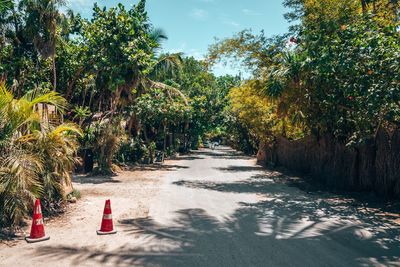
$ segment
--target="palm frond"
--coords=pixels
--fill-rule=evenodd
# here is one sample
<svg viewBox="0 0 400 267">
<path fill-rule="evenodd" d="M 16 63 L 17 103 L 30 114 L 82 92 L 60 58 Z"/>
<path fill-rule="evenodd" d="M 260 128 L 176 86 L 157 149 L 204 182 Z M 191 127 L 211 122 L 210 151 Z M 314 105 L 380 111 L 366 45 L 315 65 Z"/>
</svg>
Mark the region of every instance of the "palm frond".
<svg viewBox="0 0 400 267">
<path fill-rule="evenodd" d="M 4 206 L 0 206 L 1 221 L 4 220 L 15 225 L 19 223 L 28 211 L 30 204 L 35 197 L 40 197 L 43 192 L 43 188 L 39 179 L 39 174 L 44 170 L 43 162 L 34 154 L 22 149 L 15 148 L 10 151 L 7 156 L 1 158 L 0 169 L 0 182 L 2 190 L 0 194 L 0 203 Z"/>
<path fill-rule="evenodd" d="M 73 134 L 81 136 L 83 136 L 83 132 L 81 128 L 77 125 L 73 123 L 66 123 L 56 127 L 56 128 L 52 130 L 50 134 L 53 135 L 58 135 L 66 133 Z"/>
<path fill-rule="evenodd" d="M 40 113 L 36 107 L 40 104 L 50 104 L 63 111 L 67 105 L 65 99 L 55 92 L 47 92 L 40 90 L 31 91 L 19 99 L 16 99 L 4 84 L 0 84 L 0 152 L 0 208 L 0 224 L 17 225 L 27 213 L 35 197 L 43 196 L 48 201 L 54 202 L 63 198 L 63 185 L 71 183 L 70 173 L 74 167 L 78 145 L 76 137 L 83 134 L 79 127 L 74 124 L 63 124 L 57 127 L 50 125 L 42 125 Z"/>
<path fill-rule="evenodd" d="M 0 109 L 5 105 L 10 102 L 14 99 L 13 96 L 12 92 L 6 86 L 4 81 L 0 82 Z"/>
<path fill-rule="evenodd" d="M 153 73 L 158 74 L 162 73 L 167 74 L 172 73 L 172 74 L 176 71 L 182 69 L 183 63 L 183 58 L 182 60 L 183 53 L 175 53 L 171 54 L 167 54 L 160 56 L 160 57 L 157 61 L 153 67 Z"/>
<path fill-rule="evenodd" d="M 29 105 L 34 106 L 38 104 L 47 104 L 55 106 L 55 108 L 61 112 L 62 112 L 66 109 L 68 105 L 66 100 L 59 93 L 55 92 L 54 91 L 45 93 L 46 92 L 40 89 L 36 89 L 29 92 L 23 96 L 20 100 L 21 101 L 26 100 Z"/>
<path fill-rule="evenodd" d="M 160 82 L 156 82 L 148 79 L 146 81 L 146 87 L 152 89 L 160 89 L 179 97 L 183 100 L 186 106 L 190 105 L 189 104 L 188 101 L 186 97 L 180 90 L 176 88 L 165 84 Z"/>
<path fill-rule="evenodd" d="M 159 44 L 163 41 L 168 39 L 167 35 L 163 29 L 159 28 L 154 28 L 149 34 L 150 39 L 154 41 Z"/>
</svg>

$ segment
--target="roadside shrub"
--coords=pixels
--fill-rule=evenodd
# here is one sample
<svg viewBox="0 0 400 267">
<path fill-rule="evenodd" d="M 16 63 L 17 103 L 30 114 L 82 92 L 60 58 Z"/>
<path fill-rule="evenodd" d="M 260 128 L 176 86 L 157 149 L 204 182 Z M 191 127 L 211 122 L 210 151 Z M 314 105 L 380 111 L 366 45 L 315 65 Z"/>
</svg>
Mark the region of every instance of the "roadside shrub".
<svg viewBox="0 0 400 267">
<path fill-rule="evenodd" d="M 126 141 L 121 143 L 115 157 L 116 161 L 120 163 L 131 164 L 135 163 L 140 162 L 142 161 L 147 152 L 147 149 L 145 145 L 143 140 L 139 138 L 131 138 Z"/>
<path fill-rule="evenodd" d="M 124 138 L 124 130 L 121 123 L 121 119 L 115 119 L 115 121 L 111 123 L 108 119 L 103 121 L 96 123 L 95 127 L 94 136 L 95 141 L 94 144 L 94 149 L 98 166 L 95 170 L 95 173 L 102 174 L 109 174 L 113 173 L 113 160 L 117 152 L 122 139 Z"/>
<path fill-rule="evenodd" d="M 13 94 L 6 88 L 4 84 L 0 82 L 0 226 L 18 226 L 33 206 L 35 198 L 42 198 L 44 211 L 51 212 L 59 208 L 64 197 L 63 186 L 71 183 L 70 174 L 74 166 L 77 147 L 76 137 L 81 134 L 79 127 L 73 124 L 62 124 L 56 127 L 43 120 L 38 111 L 38 105 L 52 105 L 62 112 L 66 105 L 66 100 L 54 92 L 47 93 L 40 90 L 30 92 L 18 99 L 14 98 Z"/>
</svg>

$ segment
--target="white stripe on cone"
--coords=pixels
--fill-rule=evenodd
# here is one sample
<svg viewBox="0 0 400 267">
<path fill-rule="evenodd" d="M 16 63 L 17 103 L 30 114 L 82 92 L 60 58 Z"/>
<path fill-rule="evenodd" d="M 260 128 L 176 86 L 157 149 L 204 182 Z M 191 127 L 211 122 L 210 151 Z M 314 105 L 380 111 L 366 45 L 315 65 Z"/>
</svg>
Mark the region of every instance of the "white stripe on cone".
<svg viewBox="0 0 400 267">
<path fill-rule="evenodd" d="M 103 217 L 103 219 L 110 220 L 112 219 L 112 214 L 104 214 Z"/>
</svg>

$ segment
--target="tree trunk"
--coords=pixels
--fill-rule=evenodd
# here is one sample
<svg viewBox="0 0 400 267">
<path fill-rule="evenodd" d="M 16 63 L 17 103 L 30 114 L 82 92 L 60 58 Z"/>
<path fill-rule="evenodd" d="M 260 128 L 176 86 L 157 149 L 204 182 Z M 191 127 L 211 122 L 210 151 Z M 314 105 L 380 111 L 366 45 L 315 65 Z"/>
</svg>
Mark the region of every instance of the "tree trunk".
<svg viewBox="0 0 400 267">
<path fill-rule="evenodd" d="M 56 91 L 57 85 L 57 80 L 56 65 L 55 54 L 52 55 L 52 59 L 53 75 L 53 90 Z"/>
<path fill-rule="evenodd" d="M 172 132 L 172 145 L 175 151 L 177 150 L 176 145 L 176 134 L 174 129 Z"/>
<path fill-rule="evenodd" d="M 361 0 L 362 11 L 364 15 L 365 13 L 366 15 L 367 9 L 367 5 L 366 0 Z"/>
<path fill-rule="evenodd" d="M 173 141 L 173 134 L 169 133 L 168 136 L 169 138 L 168 147 L 170 147 L 174 148 Z"/>
<path fill-rule="evenodd" d="M 115 112 L 116 112 L 119 105 L 120 104 L 121 94 L 123 90 L 123 88 L 117 88 L 116 92 L 115 93 L 114 99 L 111 98 L 110 102 L 111 108 L 111 113 L 110 120 L 112 123 L 114 116 Z"/>
<path fill-rule="evenodd" d="M 144 124 L 143 129 L 143 131 L 145 142 L 147 145 L 150 144 L 149 139 L 147 133 L 147 128 Z"/>
<path fill-rule="evenodd" d="M 189 151 L 189 132 L 188 134 L 189 127 L 189 123 L 187 122 L 185 122 L 183 133 L 184 135 L 184 150 L 185 152 Z"/>
<path fill-rule="evenodd" d="M 142 126 L 140 121 L 136 114 L 135 113 L 130 116 L 127 128 L 127 130 L 129 137 L 134 137 L 139 136 L 142 129 Z M 134 129 L 134 134 L 132 133 L 132 129 Z"/>
<path fill-rule="evenodd" d="M 84 171 L 85 173 L 89 173 L 93 171 L 93 167 L 94 163 L 93 158 L 93 153 L 92 149 L 85 149 L 84 152 L 84 165 L 83 163 Z"/>
<path fill-rule="evenodd" d="M 72 93 L 73 88 L 81 73 L 83 72 L 84 68 L 82 67 L 77 70 L 69 81 L 68 84 L 67 89 L 65 94 L 65 98 L 68 100 L 70 100 Z"/>
<path fill-rule="evenodd" d="M 163 128 L 164 134 L 164 139 L 163 150 L 165 154 L 166 152 L 167 138 L 167 127 L 165 123 L 164 126 L 164 130 Z"/>
<path fill-rule="evenodd" d="M 133 116 L 130 116 L 128 121 L 127 128 L 128 137 L 132 137 L 132 130 L 134 121 L 133 120 Z"/>
</svg>

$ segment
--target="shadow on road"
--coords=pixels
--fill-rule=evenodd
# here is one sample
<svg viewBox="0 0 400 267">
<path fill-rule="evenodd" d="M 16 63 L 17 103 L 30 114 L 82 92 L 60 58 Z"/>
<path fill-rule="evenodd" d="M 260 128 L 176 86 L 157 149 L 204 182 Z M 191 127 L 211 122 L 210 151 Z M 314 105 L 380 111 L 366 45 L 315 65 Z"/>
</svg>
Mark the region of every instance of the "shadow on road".
<svg viewBox="0 0 400 267">
<path fill-rule="evenodd" d="M 204 157 L 202 157 L 194 155 L 183 155 L 185 156 L 180 156 L 173 159 L 175 161 L 180 161 L 193 160 L 204 159 Z"/>
<path fill-rule="evenodd" d="M 97 176 L 93 176 L 79 175 L 72 178 L 73 182 L 80 184 L 95 184 L 114 183 L 121 183 L 121 181 L 114 179 L 118 176 L 116 175 L 111 175 Z"/>
<path fill-rule="evenodd" d="M 233 166 L 223 167 L 219 167 L 215 168 L 215 169 L 226 172 L 244 172 L 259 171 L 263 171 L 264 169 L 260 166 L 235 166 L 231 165 Z"/>
<path fill-rule="evenodd" d="M 400 258 L 400 229 L 386 216 L 379 216 L 377 210 L 370 210 L 360 205 L 352 199 L 347 199 L 331 194 L 308 194 L 298 189 L 273 181 L 284 178 L 273 174 L 266 175 L 256 175 L 244 181 L 228 183 L 219 183 L 203 181 L 181 181 L 174 183 L 180 186 L 233 193 L 254 193 L 261 194 L 266 197 L 256 204 L 242 203 L 240 208 L 222 222 L 211 216 L 203 209 L 189 209 L 176 211 L 175 223 L 168 225 L 160 225 L 151 218 L 139 219 L 126 219 L 119 222 L 121 230 L 119 234 L 130 235 L 134 238 L 141 238 L 140 247 L 123 244 L 117 249 L 110 252 L 103 252 L 90 247 L 82 250 L 64 246 L 54 247 L 48 246 L 36 251 L 37 256 L 60 258 L 70 257 L 75 263 L 89 261 L 99 264 L 159 266 L 320 266 L 368 266 L 382 264 L 386 266 L 398 266 Z"/>
<path fill-rule="evenodd" d="M 141 165 L 130 168 L 130 170 L 135 171 L 175 171 L 181 169 L 186 169 L 190 167 L 186 166 L 170 164 L 151 164 L 147 165 Z"/>
<path fill-rule="evenodd" d="M 356 225 L 346 222 L 329 223 L 316 218 L 307 225 L 300 228 L 298 224 L 303 220 L 307 210 L 302 209 L 294 211 L 289 208 L 292 213 L 287 213 L 287 208 L 283 207 L 280 212 L 275 202 L 263 202 L 255 206 L 250 207 L 244 206 L 236 211 L 232 218 L 222 223 L 211 217 L 204 210 L 192 209 L 179 211 L 177 220 L 178 226 L 159 226 L 151 218 L 143 219 L 133 219 L 121 221 L 124 234 L 140 235 L 144 237 L 142 246 L 134 248 L 124 245 L 111 252 L 105 252 L 89 248 L 79 249 L 63 246 L 55 247 L 47 246 L 37 251 L 36 256 L 50 257 L 62 259 L 69 256 L 74 263 L 85 262 L 93 262 L 99 264 L 161 266 L 316 266 L 356 266 L 369 265 L 373 262 L 384 264 L 388 266 L 398 266 L 399 254 L 399 248 L 396 242 L 391 243 L 385 238 L 391 234 L 396 234 L 395 230 L 385 229 L 373 237 L 363 236 L 363 224 Z M 282 208 L 283 204 L 278 206 Z"/>
<path fill-rule="evenodd" d="M 119 235 L 132 236 L 132 243 L 123 244 L 111 251 L 103 251 L 93 245 L 82 249 L 66 246 L 45 246 L 34 251 L 35 256 L 58 259 L 70 258 L 73 265 L 85 262 L 95 265 L 128 266 L 136 265 L 149 266 L 383 266 L 399 266 L 400 258 L 400 230 L 393 217 L 381 206 L 365 202 L 361 202 L 351 197 L 330 193 L 308 185 L 304 180 L 294 176 L 287 176 L 277 171 L 264 171 L 243 180 L 226 182 L 222 181 L 184 180 L 173 182 L 175 186 L 234 194 L 255 194 L 260 200 L 255 204 L 243 203 L 229 216 L 222 221 L 212 216 L 202 209 L 183 209 L 175 212 L 175 221 L 166 225 L 161 225 L 151 217 L 139 219 L 131 218 L 118 221 Z M 202 150 L 194 153 L 193 159 L 204 156 L 215 158 L 249 158 L 229 149 L 221 151 Z M 230 166 L 216 169 L 225 172 L 250 172 L 263 169 L 256 166 Z M 147 170 L 163 168 L 174 170 L 187 167 L 175 165 L 157 165 L 143 168 Z"/>
</svg>

